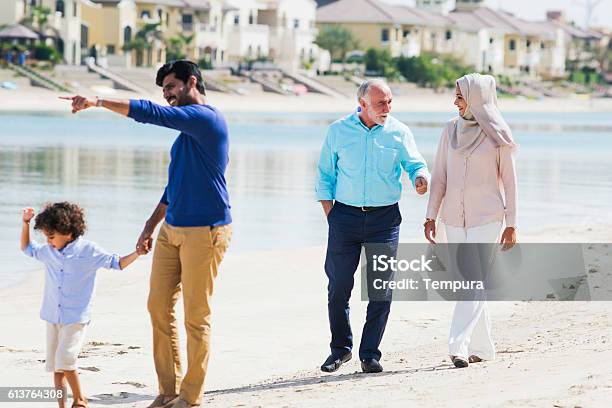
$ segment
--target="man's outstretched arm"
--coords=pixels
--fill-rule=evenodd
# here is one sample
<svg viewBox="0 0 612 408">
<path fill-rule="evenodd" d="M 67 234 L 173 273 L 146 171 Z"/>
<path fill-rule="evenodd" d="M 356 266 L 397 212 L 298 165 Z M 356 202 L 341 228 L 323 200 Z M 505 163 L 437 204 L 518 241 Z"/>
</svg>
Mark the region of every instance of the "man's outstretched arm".
<svg viewBox="0 0 612 408">
<path fill-rule="evenodd" d="M 58 98 L 72 101 L 72 113 L 76 113 L 82 110 L 94 107 L 102 107 L 127 117 L 129 113 L 130 107 L 130 101 L 126 99 L 122 99 L 92 98 L 88 98 L 78 95 L 74 96 L 63 96 Z"/>
<path fill-rule="evenodd" d="M 131 118 L 141 123 L 148 123 L 173 129 L 193 135 L 196 135 L 203 131 L 203 126 L 209 126 L 217 121 L 216 113 L 213 111 L 197 109 L 192 109 L 190 105 L 180 107 L 162 106 L 147 100 L 129 100 L 98 98 L 88 98 L 79 95 L 59 98 L 72 101 L 72 114 L 91 107 L 102 107 Z M 209 119 L 203 122 L 204 117 Z"/>
</svg>

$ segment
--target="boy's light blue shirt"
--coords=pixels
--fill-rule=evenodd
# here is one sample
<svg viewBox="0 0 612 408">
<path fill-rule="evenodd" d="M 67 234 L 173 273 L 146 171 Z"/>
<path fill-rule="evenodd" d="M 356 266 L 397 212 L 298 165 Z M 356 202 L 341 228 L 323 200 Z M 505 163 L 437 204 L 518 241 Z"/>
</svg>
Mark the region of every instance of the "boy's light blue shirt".
<svg viewBox="0 0 612 408">
<path fill-rule="evenodd" d="M 109 254 L 93 242 L 79 238 L 67 245 L 60 251 L 47 244 L 43 245 L 32 241 L 23 253 L 44 263 L 46 272 L 44 294 L 40 315 L 41 319 L 56 324 L 87 323 L 91 320 L 91 314 L 95 289 L 95 281 L 96 273 L 99 268 L 114 269 L 120 269 L 120 257 L 115 254 Z"/>
<path fill-rule="evenodd" d="M 316 186 L 317 200 L 336 200 L 351 206 L 382 206 L 394 204 L 400 200 L 402 190 L 401 175 L 402 167 L 408 174 L 414 186 L 416 178 L 420 176 L 429 180 L 430 176 L 425 161 L 417 149 L 412 132 L 408 127 L 390 115 L 384 126 L 376 125 L 370 130 L 362 123 L 357 112 L 336 121 L 329 126 L 318 164 L 318 176 Z"/>
</svg>

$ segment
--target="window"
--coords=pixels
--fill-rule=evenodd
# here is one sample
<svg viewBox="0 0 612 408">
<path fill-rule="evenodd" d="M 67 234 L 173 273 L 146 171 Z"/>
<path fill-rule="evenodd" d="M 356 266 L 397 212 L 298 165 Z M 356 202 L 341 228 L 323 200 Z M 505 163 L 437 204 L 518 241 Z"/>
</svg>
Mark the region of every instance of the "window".
<svg viewBox="0 0 612 408">
<path fill-rule="evenodd" d="M 531 47 L 531 42 L 530 40 L 526 40 L 526 47 L 529 48 Z"/>
<path fill-rule="evenodd" d="M 389 40 L 389 29 L 383 29 L 381 32 L 381 41 L 384 42 L 388 42 Z"/>
<path fill-rule="evenodd" d="M 193 15 L 191 14 L 182 14 L 181 20 L 182 24 L 182 27 L 183 31 L 192 31 L 193 29 Z"/>
<path fill-rule="evenodd" d="M 406 37 L 410 35 L 411 31 L 412 30 L 403 30 L 403 37 Z"/>
<path fill-rule="evenodd" d="M 509 49 L 510 51 L 514 51 L 516 48 L 516 41 L 513 39 L 509 41 Z"/>
<path fill-rule="evenodd" d="M 234 25 L 239 25 L 240 23 L 240 15 L 238 14 L 237 13 L 234 17 Z"/>
<path fill-rule="evenodd" d="M 540 44 L 540 48 L 543 49 L 547 48 L 546 47 L 544 42 L 541 42 Z"/>
<path fill-rule="evenodd" d="M 74 1 L 73 2 L 73 17 L 77 17 L 78 15 L 78 4 L 76 0 Z"/>
<path fill-rule="evenodd" d="M 64 16 L 65 12 L 65 4 L 64 0 L 57 0 L 55 4 L 56 5 L 55 10 L 56 12 L 61 14 L 62 18 Z"/>
<path fill-rule="evenodd" d="M 252 11 L 251 12 L 249 15 L 249 25 L 253 25 L 254 23 L 254 15 Z"/>
<path fill-rule="evenodd" d="M 81 24 L 81 49 L 88 48 L 89 38 L 89 30 L 87 25 L 83 24 Z"/>
<path fill-rule="evenodd" d="M 445 34 L 446 41 L 447 40 L 451 40 L 452 38 L 452 31 L 448 30 L 447 30 Z"/>
<path fill-rule="evenodd" d="M 114 55 L 115 53 L 115 45 L 110 44 L 106 46 L 107 51 L 107 55 Z"/>
<path fill-rule="evenodd" d="M 160 23 L 163 19 L 163 13 L 162 9 L 158 9 L 157 12 Z"/>
<path fill-rule="evenodd" d="M 299 19 L 294 19 L 293 22 L 293 27 L 294 29 L 298 29 L 300 27 L 300 23 Z"/>
<path fill-rule="evenodd" d="M 143 10 L 141 13 L 141 19 L 150 19 L 150 11 L 148 10 Z"/>
<path fill-rule="evenodd" d="M 132 29 L 130 26 L 126 26 L 123 31 L 123 37 L 124 43 L 128 43 L 131 41 L 132 37 Z"/>
<path fill-rule="evenodd" d="M 494 39 L 493 38 L 489 38 L 489 44 L 493 44 L 494 43 Z"/>
</svg>

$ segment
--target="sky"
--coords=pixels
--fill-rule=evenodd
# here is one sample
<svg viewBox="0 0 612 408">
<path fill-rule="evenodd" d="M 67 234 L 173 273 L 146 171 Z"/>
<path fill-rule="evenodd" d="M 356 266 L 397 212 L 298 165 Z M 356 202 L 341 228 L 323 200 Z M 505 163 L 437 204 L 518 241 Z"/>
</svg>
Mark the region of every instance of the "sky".
<svg viewBox="0 0 612 408">
<path fill-rule="evenodd" d="M 565 10 L 567 21 L 575 21 L 578 26 L 584 26 L 585 14 L 583 5 L 588 0 L 486 0 L 486 5 L 494 9 L 503 9 L 527 20 L 545 20 L 547 10 Z M 612 29 L 612 0 L 599 0 L 591 19 L 591 26 L 606 27 Z M 383 0 L 390 3 L 414 5 L 414 0 Z"/>
</svg>

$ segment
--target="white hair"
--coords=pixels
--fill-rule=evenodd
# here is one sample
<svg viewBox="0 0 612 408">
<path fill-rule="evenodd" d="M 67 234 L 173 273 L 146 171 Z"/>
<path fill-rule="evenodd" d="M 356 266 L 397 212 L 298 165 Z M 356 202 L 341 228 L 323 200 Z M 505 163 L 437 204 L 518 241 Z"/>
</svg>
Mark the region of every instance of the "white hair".
<svg viewBox="0 0 612 408">
<path fill-rule="evenodd" d="M 362 82 L 358 89 L 357 94 L 357 98 L 358 102 L 362 98 L 369 100 L 369 92 L 371 88 L 376 86 L 380 87 L 384 89 L 390 89 L 388 85 L 385 80 L 378 78 L 373 79 L 368 79 Z"/>
</svg>

